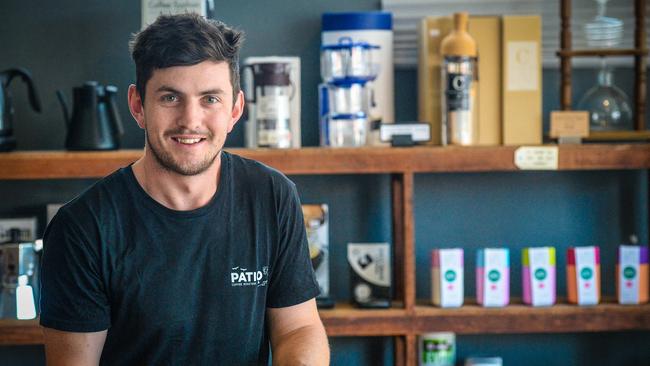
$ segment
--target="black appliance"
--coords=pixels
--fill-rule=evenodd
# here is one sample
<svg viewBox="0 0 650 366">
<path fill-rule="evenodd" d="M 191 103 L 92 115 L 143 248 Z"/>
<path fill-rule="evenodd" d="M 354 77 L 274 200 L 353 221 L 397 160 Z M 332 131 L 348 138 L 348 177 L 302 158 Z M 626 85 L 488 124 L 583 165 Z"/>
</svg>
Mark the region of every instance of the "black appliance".
<svg viewBox="0 0 650 366">
<path fill-rule="evenodd" d="M 16 140 L 14 136 L 13 125 L 13 120 L 14 110 L 10 93 L 8 89 L 9 85 L 14 77 L 20 76 L 23 82 L 27 83 L 29 100 L 32 108 L 37 112 L 41 112 L 40 102 L 37 94 L 30 74 L 27 70 L 20 68 L 14 68 L 0 72 L 0 151 L 10 151 L 16 148 Z"/>
<path fill-rule="evenodd" d="M 114 150 L 120 148 L 120 139 L 124 132 L 118 109 L 116 105 L 115 98 L 117 87 L 109 85 L 104 86 L 95 81 L 87 81 L 82 86 L 73 88 L 73 104 L 72 113 L 70 113 L 63 93 L 59 90 L 57 96 L 62 106 L 67 128 L 65 147 L 69 150 Z"/>
</svg>

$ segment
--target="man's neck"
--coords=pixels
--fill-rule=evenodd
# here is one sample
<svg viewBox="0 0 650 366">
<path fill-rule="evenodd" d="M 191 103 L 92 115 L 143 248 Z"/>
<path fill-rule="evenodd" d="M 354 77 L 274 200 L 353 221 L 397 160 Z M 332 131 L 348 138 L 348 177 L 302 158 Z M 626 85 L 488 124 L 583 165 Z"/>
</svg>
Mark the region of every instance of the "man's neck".
<svg viewBox="0 0 650 366">
<path fill-rule="evenodd" d="M 221 154 L 218 155 L 210 168 L 200 174 L 191 176 L 185 176 L 164 168 L 157 162 L 151 152 L 146 149 L 144 155 L 132 165 L 133 172 L 140 186 L 155 200 L 164 206 L 174 210 L 185 211 L 196 209 L 207 205 L 216 192 L 220 176 Z"/>
</svg>

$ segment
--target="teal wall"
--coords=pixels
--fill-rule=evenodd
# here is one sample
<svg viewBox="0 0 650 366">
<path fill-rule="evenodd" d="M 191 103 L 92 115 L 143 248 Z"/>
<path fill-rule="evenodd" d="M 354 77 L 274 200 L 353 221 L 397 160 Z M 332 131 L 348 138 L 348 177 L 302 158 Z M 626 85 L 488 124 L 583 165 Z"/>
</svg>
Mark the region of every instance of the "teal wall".
<svg viewBox="0 0 650 366">
<path fill-rule="evenodd" d="M 613 261 L 616 245 L 632 234 L 638 234 L 644 244 L 648 242 L 647 175 L 646 171 L 561 172 L 441 174 L 420 174 L 415 179 L 417 294 L 419 298 L 430 298 L 428 252 L 435 247 L 456 245 L 466 247 L 466 285 L 468 294 L 474 294 L 474 256 L 477 248 L 489 245 L 509 246 L 512 251 L 512 295 L 521 296 L 519 264 L 521 247 L 533 245 L 555 245 L 558 249 L 558 278 L 564 278 L 564 251 L 568 245 L 601 245 L 603 263 L 603 294 L 613 295 Z M 92 79 L 118 86 L 121 113 L 126 126 L 125 148 L 141 148 L 144 135 L 130 119 L 126 103 L 126 89 L 134 79 L 134 70 L 128 52 L 127 42 L 131 33 L 139 30 L 140 14 L 139 0 L 99 1 L 63 0 L 52 2 L 5 0 L 0 3 L 0 71 L 17 65 L 31 70 L 40 93 L 44 111 L 41 115 L 34 114 L 28 107 L 25 88 L 17 83 L 12 86 L 16 109 L 16 134 L 20 150 L 62 149 L 65 131 L 60 109 L 54 93 L 59 87 L 69 94 L 72 87 Z M 327 11 L 371 10 L 380 8 L 379 1 L 247 0 L 235 2 L 218 1 L 213 16 L 246 31 L 247 39 L 242 56 L 296 55 L 302 58 L 302 125 L 304 146 L 316 146 L 318 141 L 316 85 L 319 81 L 320 14 Z M 326 202 L 330 205 L 332 272 L 332 294 L 338 300 L 348 300 L 348 272 L 345 263 L 345 243 L 352 241 L 390 241 L 390 181 L 387 175 L 293 176 L 304 203 Z M 459 358 L 477 354 L 503 356 L 507 365 L 637 365 L 650 363 L 650 332 L 540 335 L 498 335 L 458 336 Z M 43 205 L 68 200 L 85 188 L 93 180 L 52 180 L 48 181 L 0 181 L 0 216 L 35 215 L 44 220 Z M 392 365 L 392 342 L 390 338 L 332 338 L 333 365 Z M 414 70 L 396 71 L 396 113 L 398 120 L 416 120 L 416 74 Z M 0 347 L 0 365 L 42 365 L 44 361 L 42 346 Z M 558 106 L 559 77 L 555 70 L 544 70 L 544 114 Z M 575 70 L 574 77 L 576 95 L 583 93 L 595 81 L 595 70 Z M 630 70 L 617 71 L 618 84 L 631 95 L 633 76 Z M 229 137 L 228 146 L 243 146 L 243 129 L 241 124 Z M 558 283 L 560 295 L 564 293 L 564 280 Z"/>
</svg>

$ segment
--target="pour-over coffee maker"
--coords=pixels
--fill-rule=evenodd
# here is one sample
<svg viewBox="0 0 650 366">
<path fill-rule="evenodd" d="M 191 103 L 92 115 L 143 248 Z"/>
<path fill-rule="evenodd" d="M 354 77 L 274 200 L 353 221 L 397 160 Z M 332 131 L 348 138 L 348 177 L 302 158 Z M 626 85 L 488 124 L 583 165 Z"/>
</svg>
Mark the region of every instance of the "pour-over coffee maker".
<svg viewBox="0 0 650 366">
<path fill-rule="evenodd" d="M 30 242 L 20 242 L 20 229 L 10 229 L 10 239 L 6 242 L 0 244 L 0 319 L 35 319 L 38 313 L 39 286 L 38 267 L 38 256 L 42 246 L 42 241 Z"/>
</svg>

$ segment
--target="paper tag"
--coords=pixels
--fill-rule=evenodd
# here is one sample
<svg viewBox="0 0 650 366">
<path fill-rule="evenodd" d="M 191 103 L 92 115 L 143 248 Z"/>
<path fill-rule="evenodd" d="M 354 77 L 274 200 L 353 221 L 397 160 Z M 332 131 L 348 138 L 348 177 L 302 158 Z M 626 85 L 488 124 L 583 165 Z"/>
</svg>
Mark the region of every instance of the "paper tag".
<svg viewBox="0 0 650 366">
<path fill-rule="evenodd" d="M 639 304 L 639 274 L 640 268 L 639 264 L 640 260 L 640 247 L 636 246 L 627 246 L 623 245 L 619 247 L 619 273 L 617 274 L 619 282 L 619 297 L 619 303 L 624 304 Z"/>
<path fill-rule="evenodd" d="M 484 261 L 485 259 L 483 282 L 484 280 L 484 297 L 483 306 L 502 306 L 507 305 L 507 291 L 509 291 L 508 270 L 508 255 L 506 250 L 502 249 L 485 249 L 484 254 Z"/>
<path fill-rule="evenodd" d="M 531 282 L 532 306 L 544 306 L 553 305 L 554 301 L 554 287 L 552 273 L 554 272 L 551 264 L 550 252 L 549 248 L 543 247 L 545 248 L 528 248 L 529 262 L 529 266 Z"/>
<path fill-rule="evenodd" d="M 575 250 L 575 262 L 578 292 L 578 305 L 594 305 L 598 304 L 599 298 L 596 271 L 596 264 L 595 247 L 577 247 Z"/>
<path fill-rule="evenodd" d="M 463 258 L 463 249 L 442 249 L 439 251 L 440 261 L 440 279 L 441 297 L 440 301 L 442 307 L 448 307 L 459 306 L 463 305 L 464 287 Z"/>
<path fill-rule="evenodd" d="M 202 0 L 185 0 L 181 1 L 173 0 L 141 0 L 141 25 L 142 29 L 154 22 L 158 16 L 162 14 L 169 15 L 189 13 L 196 13 L 205 17 L 207 13 L 206 1 Z"/>
<path fill-rule="evenodd" d="M 585 111 L 552 111 L 550 118 L 550 136 L 555 138 L 560 137 L 587 137 L 589 134 L 589 112 Z"/>
<path fill-rule="evenodd" d="M 515 152 L 515 165 L 522 170 L 558 170 L 559 151 L 557 146 L 549 146 L 539 147 L 521 146 Z"/>
<path fill-rule="evenodd" d="M 539 67 L 538 44 L 535 42 L 510 41 L 512 42 L 507 42 L 507 91 L 535 91 L 539 89 Z"/>
</svg>

